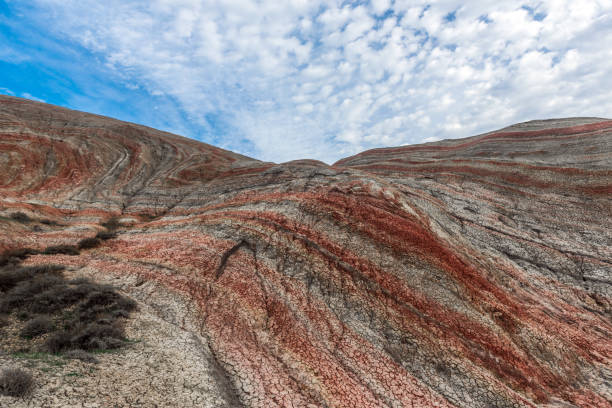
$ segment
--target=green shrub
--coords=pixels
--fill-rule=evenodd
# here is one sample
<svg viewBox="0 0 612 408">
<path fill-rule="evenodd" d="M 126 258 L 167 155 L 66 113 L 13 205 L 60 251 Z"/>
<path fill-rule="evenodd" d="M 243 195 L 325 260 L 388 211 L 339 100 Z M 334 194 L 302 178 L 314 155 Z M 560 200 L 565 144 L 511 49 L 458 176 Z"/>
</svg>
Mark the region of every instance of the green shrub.
<svg viewBox="0 0 612 408">
<path fill-rule="evenodd" d="M 23 397 L 30 393 L 34 385 L 34 381 L 32 376 L 29 372 L 16 368 L 4 369 L 0 374 L 0 394 L 13 397 Z"/>
</svg>

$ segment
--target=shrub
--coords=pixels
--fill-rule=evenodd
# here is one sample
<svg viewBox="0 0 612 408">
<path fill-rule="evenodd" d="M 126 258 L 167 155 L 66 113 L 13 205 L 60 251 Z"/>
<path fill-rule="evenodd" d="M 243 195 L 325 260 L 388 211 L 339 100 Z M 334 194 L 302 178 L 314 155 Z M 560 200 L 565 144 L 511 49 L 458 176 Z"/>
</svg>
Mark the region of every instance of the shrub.
<svg viewBox="0 0 612 408">
<path fill-rule="evenodd" d="M 49 312 L 53 309 L 53 305 L 61 304 L 56 309 L 62 308 L 65 303 L 72 305 L 83 297 L 67 303 L 65 298 L 59 290 L 62 287 L 66 287 L 66 282 L 59 272 L 64 268 L 57 265 L 40 265 L 38 266 L 19 268 L 11 272 L 0 273 L 0 286 L 6 290 L 6 294 L 0 299 L 0 312 L 5 313 L 11 313 L 14 309 L 21 308 L 20 312 L 25 312 L 29 311 L 37 313 Z"/>
<path fill-rule="evenodd" d="M 41 219 L 40 222 L 41 223 L 46 225 L 57 226 L 58 224 L 57 222 L 49 219 Z"/>
<path fill-rule="evenodd" d="M 61 276 L 60 272 L 65 270 L 65 266 L 61 265 L 53 264 L 37 264 L 39 265 L 34 265 L 22 267 L 21 269 L 26 270 L 34 274 L 50 274 L 58 276 Z"/>
<path fill-rule="evenodd" d="M 119 219 L 116 217 L 112 217 L 103 223 L 101 225 L 111 231 L 118 229 L 121 225 L 119 222 Z"/>
<path fill-rule="evenodd" d="M 10 215 L 10 218 L 16 221 L 23 223 L 28 223 L 32 221 L 32 220 L 29 216 L 22 212 L 17 212 Z"/>
<path fill-rule="evenodd" d="M 58 254 L 73 255 L 79 255 L 80 253 L 77 247 L 70 245 L 58 245 L 54 246 L 50 246 L 46 248 L 43 252 L 43 254 L 50 255 Z"/>
<path fill-rule="evenodd" d="M 50 275 L 39 275 L 31 278 L 31 279 L 20 282 L 5 295 L 0 303 L 0 312 L 9 313 L 17 308 L 32 310 L 32 306 L 36 304 L 36 295 L 45 291 L 55 286 L 62 284 L 63 280 L 61 277 Z M 36 310 L 40 312 L 45 310 Z"/>
<path fill-rule="evenodd" d="M 1 254 L 3 255 L 0 255 L 0 268 L 5 266 L 7 265 L 16 264 L 20 261 L 16 258 L 13 258 L 5 254 Z"/>
<path fill-rule="evenodd" d="M 13 264 L 18 264 L 21 260 L 26 258 L 30 255 L 39 253 L 38 251 L 30 248 L 20 248 L 22 249 L 17 249 L 6 251 L 0 256 L 0 267 L 3 266 Z"/>
<path fill-rule="evenodd" d="M 8 316 L 4 315 L 0 315 L 0 328 L 4 327 L 9 325 L 10 323 Z"/>
<path fill-rule="evenodd" d="M 88 295 L 86 301 L 79 306 L 85 309 L 91 308 L 97 306 L 108 306 L 114 303 L 120 296 L 120 295 L 116 293 L 110 288 L 101 287 L 97 290 L 92 292 Z"/>
<path fill-rule="evenodd" d="M 54 353 L 66 352 L 70 350 L 106 350 L 120 347 L 123 343 L 124 334 L 123 327 L 118 319 L 128 316 L 137 306 L 134 301 L 117 293 L 113 287 L 94 283 L 83 277 L 68 281 L 62 274 L 63 266 L 55 265 L 36 265 L 25 267 L 6 267 L 0 274 L 0 282 L 3 292 L 0 298 L 0 315 L 14 313 L 19 320 L 26 321 L 20 333 L 22 337 L 33 338 L 49 332 L 43 347 L 48 351 Z"/>
<path fill-rule="evenodd" d="M 117 293 L 110 287 L 104 287 L 97 284 L 95 291 L 91 291 L 83 302 L 78 305 L 77 312 L 81 321 L 93 321 L 101 314 L 115 314 L 120 311 L 128 313 L 136 309 L 136 303 L 131 299 L 124 297 Z"/>
<path fill-rule="evenodd" d="M 85 295 L 75 287 L 69 286 L 66 282 L 62 282 L 62 284 L 52 287 L 45 291 L 36 295 L 32 300 L 29 306 L 29 309 L 37 313 L 58 311 L 69 307 L 83 299 Z"/>
<path fill-rule="evenodd" d="M 30 393 L 34 385 L 34 381 L 32 375 L 28 372 L 21 369 L 13 368 L 3 370 L 0 376 L 0 393 L 4 395 L 15 397 L 22 397 Z"/>
<path fill-rule="evenodd" d="M 29 338 L 33 338 L 49 332 L 53 330 L 54 326 L 53 322 L 49 316 L 39 316 L 27 322 L 19 334 L 23 337 Z"/>
<path fill-rule="evenodd" d="M 124 335 L 123 331 L 119 327 L 108 324 L 91 323 L 85 326 L 74 330 L 74 335 L 72 339 L 72 343 L 73 347 L 80 348 L 86 350 L 104 350 L 117 348 L 121 346 Z"/>
<path fill-rule="evenodd" d="M 20 282 L 24 280 L 28 279 L 32 277 L 32 275 L 23 270 L 14 268 L 9 269 L 5 269 L 0 271 L 0 291 L 5 292 L 13 288 Z"/>
<path fill-rule="evenodd" d="M 95 238 L 97 238 L 103 241 L 115 238 L 116 236 L 117 235 L 113 232 L 107 231 L 101 231 L 96 234 Z"/>
<path fill-rule="evenodd" d="M 28 311 L 22 310 L 20 311 L 18 311 L 16 315 L 19 320 L 22 321 L 28 320 L 30 318 L 30 314 Z"/>
<path fill-rule="evenodd" d="M 53 333 L 45 342 L 45 348 L 51 353 L 57 353 L 61 352 L 70 348 L 71 344 L 71 333 L 66 330 Z"/>
<path fill-rule="evenodd" d="M 93 237 L 95 238 L 85 238 L 79 241 L 78 246 L 77 244 L 78 249 L 89 249 L 97 247 L 101 243 L 101 239 L 97 238 Z"/>
<path fill-rule="evenodd" d="M 79 304 L 75 310 L 79 322 L 99 322 L 109 317 L 112 321 L 120 317 L 125 317 L 129 316 L 130 312 L 136 309 L 136 303 L 132 300 L 122 296 L 112 290 L 112 288 L 95 285 L 92 292 L 91 284 L 81 286 L 89 291 L 89 293 L 85 300 Z"/>
<path fill-rule="evenodd" d="M 0 290 L 5 292 L 12 289 L 20 282 L 32 279 L 36 275 L 48 274 L 57 276 L 64 268 L 63 266 L 50 264 L 42 264 L 44 265 L 39 265 L 23 267 L 14 267 L 16 266 L 6 267 L 0 271 Z"/>
<path fill-rule="evenodd" d="M 64 330 L 53 334 L 45 343 L 47 350 L 53 353 L 57 353 L 72 349 L 79 349 L 88 351 L 97 350 L 106 350 L 118 348 L 123 344 L 124 333 L 120 327 L 109 324 L 89 323 L 91 324 L 81 325 L 69 330 Z"/>
<path fill-rule="evenodd" d="M 77 285 L 88 284 L 92 284 L 90 280 L 88 278 L 82 277 L 78 277 L 69 281 L 70 284 Z"/>
</svg>

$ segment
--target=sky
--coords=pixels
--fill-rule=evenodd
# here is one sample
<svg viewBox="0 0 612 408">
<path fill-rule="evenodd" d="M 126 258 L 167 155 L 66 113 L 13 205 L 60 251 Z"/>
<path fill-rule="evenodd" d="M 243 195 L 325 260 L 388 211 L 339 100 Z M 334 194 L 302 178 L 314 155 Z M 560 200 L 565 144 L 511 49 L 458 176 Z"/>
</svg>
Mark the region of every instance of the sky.
<svg viewBox="0 0 612 408">
<path fill-rule="evenodd" d="M 527 120 L 576 116 L 612 117 L 612 0 L 470 1 L 441 0 L 437 1 L 377 0 L 367 1 L 291 0 L 0 0 L 0 92 L 130 121 L 176 133 L 263 160 L 278 162 L 309 158 L 331 163 L 370 148 L 394 146 L 469 136 Z"/>
</svg>

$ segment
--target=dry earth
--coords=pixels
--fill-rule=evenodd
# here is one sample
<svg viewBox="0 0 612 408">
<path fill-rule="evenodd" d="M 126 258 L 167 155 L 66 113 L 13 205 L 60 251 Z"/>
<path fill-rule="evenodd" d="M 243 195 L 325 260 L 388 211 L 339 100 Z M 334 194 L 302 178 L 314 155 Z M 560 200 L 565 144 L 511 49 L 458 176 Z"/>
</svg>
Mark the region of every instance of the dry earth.
<svg viewBox="0 0 612 408">
<path fill-rule="evenodd" d="M 140 309 L 129 322 L 128 336 L 135 341 L 122 351 L 101 355 L 93 368 L 78 362 L 62 362 L 62 366 L 3 355 L 0 365 L 32 366 L 38 387 L 29 400 L 0 399 L 1 406 L 77 406 L 88 403 L 103 406 L 397 407 L 612 407 L 612 120 L 581 118 L 529 122 L 471 138 L 365 152 L 332 165 L 306 160 L 281 164 L 265 163 L 184 138 L 140 126 L 11 97 L 0 98 L 0 251 L 72 243 L 103 230 L 100 224 L 115 216 L 121 221 L 117 237 L 79 255 L 32 255 L 25 263 L 53 262 L 68 265 L 71 272 L 113 283 L 139 302 Z M 26 213 L 34 221 L 18 222 L 10 217 L 16 212 Z"/>
</svg>

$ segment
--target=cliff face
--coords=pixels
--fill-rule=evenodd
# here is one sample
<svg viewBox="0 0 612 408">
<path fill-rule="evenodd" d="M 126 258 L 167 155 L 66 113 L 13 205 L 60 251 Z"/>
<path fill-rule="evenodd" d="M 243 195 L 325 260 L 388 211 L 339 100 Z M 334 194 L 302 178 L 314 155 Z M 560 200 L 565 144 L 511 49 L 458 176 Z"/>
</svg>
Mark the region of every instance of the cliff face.
<svg viewBox="0 0 612 408">
<path fill-rule="evenodd" d="M 115 216 L 121 224 L 117 237 L 77 256 L 34 255 L 27 262 L 57 261 L 98 276 L 122 280 L 126 290 L 170 324 L 198 339 L 207 369 L 199 376 L 209 386 L 198 404 L 214 406 L 445 407 L 612 406 L 612 120 L 578 118 L 530 122 L 471 138 L 365 152 L 329 166 L 315 161 L 265 163 L 181 137 L 114 120 L 9 97 L 0 99 L 0 250 L 74 243 L 101 230 L 100 224 Z M 9 217 L 17 212 L 58 223 L 19 223 Z"/>
</svg>

